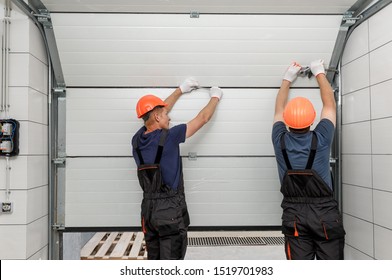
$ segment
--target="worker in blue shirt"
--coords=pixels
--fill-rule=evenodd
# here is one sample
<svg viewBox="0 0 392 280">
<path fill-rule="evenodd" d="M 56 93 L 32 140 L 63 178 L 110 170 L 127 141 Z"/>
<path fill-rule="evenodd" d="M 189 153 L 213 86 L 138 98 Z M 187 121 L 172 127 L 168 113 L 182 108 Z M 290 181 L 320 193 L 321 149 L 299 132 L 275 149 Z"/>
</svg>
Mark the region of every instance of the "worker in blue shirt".
<svg viewBox="0 0 392 280">
<path fill-rule="evenodd" d="M 320 95 L 323 104 L 320 121 L 312 132 L 310 128 L 316 117 L 316 112 L 311 102 L 303 97 L 298 97 L 288 100 L 291 83 L 296 79 L 301 67 L 298 63 L 294 63 L 289 66 L 284 77 L 276 99 L 274 121 L 272 132 L 272 140 L 276 157 L 283 201 L 281 205 L 283 209 L 282 222 L 282 231 L 285 236 L 285 251 L 287 259 L 307 260 L 318 259 L 343 259 L 344 239 L 345 233 L 337 203 L 333 196 L 333 187 L 330 170 L 329 160 L 331 146 L 333 139 L 336 121 L 336 105 L 333 91 L 326 77 L 323 60 L 315 60 L 310 65 L 310 70 L 317 80 L 320 90 Z"/>
<path fill-rule="evenodd" d="M 186 139 L 193 135 L 211 119 L 223 94 L 222 89 L 213 86 L 209 91 L 210 99 L 207 105 L 192 120 L 185 124 L 181 124 L 171 127 L 169 113 L 182 94 L 190 92 L 199 87 L 198 82 L 193 79 L 186 79 L 169 97 L 163 100 L 154 95 L 146 95 L 140 98 L 137 104 L 136 110 L 138 118 L 143 119 L 144 125 L 132 138 L 133 153 L 138 169 L 138 178 L 143 191 L 143 198 L 141 206 L 141 221 L 146 243 L 148 259 L 162 260 L 173 259 L 184 259 L 187 247 L 187 232 L 190 221 L 184 194 L 184 183 L 179 144 L 184 143 Z"/>
</svg>

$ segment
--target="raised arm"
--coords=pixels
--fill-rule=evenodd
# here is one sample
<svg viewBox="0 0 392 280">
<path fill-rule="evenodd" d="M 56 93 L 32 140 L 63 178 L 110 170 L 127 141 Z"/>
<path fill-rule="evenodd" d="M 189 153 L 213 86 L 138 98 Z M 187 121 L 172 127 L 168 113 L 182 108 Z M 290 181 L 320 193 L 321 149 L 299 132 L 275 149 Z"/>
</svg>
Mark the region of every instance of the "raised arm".
<svg viewBox="0 0 392 280">
<path fill-rule="evenodd" d="M 196 117 L 187 123 L 186 138 L 188 138 L 192 136 L 211 119 L 219 102 L 222 97 L 223 93 L 221 89 L 217 87 L 212 87 L 210 90 L 210 100 L 206 106 L 200 111 Z"/>
<path fill-rule="evenodd" d="M 283 113 L 287 102 L 291 84 L 297 77 L 298 72 L 300 71 L 301 67 L 300 65 L 294 62 L 290 65 L 286 71 L 276 98 L 275 107 L 274 119 L 274 123 L 278 121 L 283 121 Z"/>
<path fill-rule="evenodd" d="M 165 107 L 169 110 L 167 111 L 170 112 L 174 105 L 182 94 L 185 93 L 189 92 L 197 88 L 199 85 L 197 81 L 193 79 L 189 78 L 184 81 L 171 95 L 164 100 L 165 103 L 169 105 Z"/>
<path fill-rule="evenodd" d="M 319 85 L 320 91 L 320 95 L 322 100 L 323 106 L 321 114 L 321 119 L 325 118 L 328 119 L 336 126 L 336 104 L 333 90 L 329 82 L 326 77 L 325 73 L 324 64 L 323 66 L 324 60 L 316 60 L 311 63 L 310 67 L 313 74 L 316 78 Z"/>
</svg>

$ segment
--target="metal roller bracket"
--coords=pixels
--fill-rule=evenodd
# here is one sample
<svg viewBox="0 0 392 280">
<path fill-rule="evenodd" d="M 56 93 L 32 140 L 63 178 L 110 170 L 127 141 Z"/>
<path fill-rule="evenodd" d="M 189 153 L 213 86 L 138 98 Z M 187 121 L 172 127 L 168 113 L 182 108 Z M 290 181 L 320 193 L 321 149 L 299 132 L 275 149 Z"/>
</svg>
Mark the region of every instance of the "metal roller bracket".
<svg viewBox="0 0 392 280">
<path fill-rule="evenodd" d="M 298 76 L 302 77 L 306 77 L 311 78 L 313 75 L 309 66 L 303 66 L 305 67 L 301 67 L 300 71 L 298 72 Z M 337 73 L 340 72 L 336 69 L 325 69 L 326 72 L 333 72 Z"/>
</svg>

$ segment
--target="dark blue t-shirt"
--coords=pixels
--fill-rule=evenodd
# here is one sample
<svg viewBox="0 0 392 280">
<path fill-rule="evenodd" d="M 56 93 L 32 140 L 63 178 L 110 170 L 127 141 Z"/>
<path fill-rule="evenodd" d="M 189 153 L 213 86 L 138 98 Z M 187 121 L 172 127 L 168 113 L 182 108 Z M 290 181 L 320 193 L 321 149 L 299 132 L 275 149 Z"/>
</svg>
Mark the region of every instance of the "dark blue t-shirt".
<svg viewBox="0 0 392 280">
<path fill-rule="evenodd" d="M 311 144 L 312 136 L 311 132 L 301 134 L 289 132 L 283 122 L 279 121 L 273 125 L 272 134 L 272 140 L 275 152 L 278 167 L 280 182 L 282 182 L 283 177 L 287 169 L 283 156 L 280 141 L 282 133 L 285 133 L 285 141 L 288 157 L 293 169 L 305 169 L 309 156 Z M 324 180 L 327 185 L 332 189 L 332 183 L 330 169 L 330 150 L 332 143 L 335 129 L 333 123 L 327 119 L 322 119 L 317 125 L 314 131 L 317 135 L 318 143 L 315 157 L 312 169 L 316 171 L 320 177 Z"/>
<path fill-rule="evenodd" d="M 179 184 L 181 172 L 182 171 L 179 144 L 185 142 L 186 136 L 186 124 L 180 124 L 169 129 L 166 139 L 160 163 L 163 180 L 164 183 L 174 189 L 177 189 Z M 158 129 L 145 135 L 146 127 L 143 126 L 134 136 L 132 139 L 131 146 L 137 136 L 139 140 L 139 147 L 145 164 L 150 164 L 154 163 L 162 130 Z M 140 161 L 134 147 L 132 147 L 132 152 L 137 166 L 140 166 Z"/>
</svg>

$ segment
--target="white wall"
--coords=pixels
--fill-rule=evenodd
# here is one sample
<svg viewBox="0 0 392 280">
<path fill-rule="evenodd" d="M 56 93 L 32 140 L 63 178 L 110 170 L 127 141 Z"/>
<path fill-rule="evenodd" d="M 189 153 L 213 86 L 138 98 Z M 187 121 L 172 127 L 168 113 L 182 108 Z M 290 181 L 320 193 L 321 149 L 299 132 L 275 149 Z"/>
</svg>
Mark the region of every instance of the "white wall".
<svg viewBox="0 0 392 280">
<path fill-rule="evenodd" d="M 48 259 L 48 253 L 48 136 L 47 105 L 48 91 L 47 87 L 48 75 L 47 57 L 44 48 L 42 38 L 36 26 L 23 14 L 13 7 L 11 15 L 10 48 L 10 62 L 9 79 L 10 91 L 10 106 L 9 117 L 16 119 L 20 122 L 20 151 L 19 156 L 11 158 L 11 192 L 10 199 L 14 204 L 14 210 L 12 214 L 0 214 L 0 259 Z M 0 157 L 0 201 L 5 201 L 5 159 Z M 1 1 L 0 7 L 3 11 L 4 1 Z M 6 118 L 5 113 L 0 118 Z"/>
<path fill-rule="evenodd" d="M 345 259 L 392 259 L 392 246 L 390 241 L 392 237 L 392 221 L 390 213 L 392 212 L 392 178 L 391 174 L 392 166 L 392 134 L 390 133 L 392 125 L 392 96 L 391 92 L 392 82 L 392 33 L 390 27 L 392 23 L 392 5 L 389 5 L 355 29 L 348 41 L 343 57 L 342 78 L 342 101 L 343 125 L 342 129 L 343 203 L 344 222 L 347 234 L 345 255 Z"/>
</svg>

